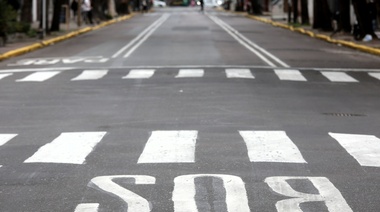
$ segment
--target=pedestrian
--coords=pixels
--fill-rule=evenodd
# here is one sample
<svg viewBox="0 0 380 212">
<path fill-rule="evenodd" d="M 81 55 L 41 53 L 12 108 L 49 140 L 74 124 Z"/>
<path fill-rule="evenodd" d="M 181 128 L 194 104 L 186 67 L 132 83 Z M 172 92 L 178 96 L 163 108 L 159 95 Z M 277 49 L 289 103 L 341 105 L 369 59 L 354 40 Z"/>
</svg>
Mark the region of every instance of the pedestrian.
<svg viewBox="0 0 380 212">
<path fill-rule="evenodd" d="M 73 0 L 70 6 L 71 9 L 73 13 L 74 21 L 75 19 L 77 14 L 78 8 L 78 4 L 77 0 Z"/>
<path fill-rule="evenodd" d="M 200 0 L 199 2 L 200 2 L 201 11 L 205 10 L 204 9 L 204 0 Z"/>
<path fill-rule="evenodd" d="M 82 6 L 81 6 L 85 19 L 86 17 L 86 22 L 87 22 L 92 25 L 93 24 L 92 17 L 92 10 L 91 1 L 89 0 L 83 0 Z"/>
<path fill-rule="evenodd" d="M 148 8 L 148 5 L 147 0 L 142 0 L 142 13 L 147 12 Z"/>
</svg>

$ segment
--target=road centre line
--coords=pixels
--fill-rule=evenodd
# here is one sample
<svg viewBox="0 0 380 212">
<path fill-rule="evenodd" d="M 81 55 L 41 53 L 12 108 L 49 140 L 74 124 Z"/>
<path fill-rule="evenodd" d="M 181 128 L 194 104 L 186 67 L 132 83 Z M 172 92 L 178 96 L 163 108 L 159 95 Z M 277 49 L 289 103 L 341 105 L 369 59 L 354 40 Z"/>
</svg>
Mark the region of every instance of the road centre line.
<svg viewBox="0 0 380 212">
<path fill-rule="evenodd" d="M 277 67 L 275 64 L 270 61 L 269 58 L 276 62 L 285 68 L 289 68 L 290 66 L 261 47 L 251 41 L 241 34 L 236 30 L 226 23 L 224 22 L 220 19 L 218 17 L 207 14 L 207 16 L 211 19 L 216 23 L 240 43 L 255 54 L 265 62 L 272 67 Z M 263 54 L 265 54 L 268 58 L 266 58 Z M 262 54 L 260 52 L 264 53 Z"/>
<path fill-rule="evenodd" d="M 125 46 L 115 53 L 112 57 L 112 58 L 116 58 L 117 57 L 133 45 L 141 39 L 141 38 L 150 33 L 151 34 L 156 28 L 157 30 L 156 25 L 157 27 L 160 25 L 171 15 L 168 14 L 163 14 L 160 18 L 143 31 L 135 38 L 131 41 Z"/>
<path fill-rule="evenodd" d="M 235 29 L 217 17 L 215 15 L 215 18 L 219 19 L 222 24 L 223 24 L 235 34 L 241 38 L 243 40 L 266 55 L 278 63 L 282 66 L 286 68 L 290 68 L 290 66 L 272 54 L 270 53 L 266 50 L 253 42 L 244 36 Z"/>
<path fill-rule="evenodd" d="M 160 22 L 155 26 L 134 46 L 124 55 L 124 58 L 126 58 L 130 56 L 145 40 L 147 40 L 148 37 L 160 26 L 167 20 L 170 15 L 168 14 L 164 14 L 162 17 Z"/>
<path fill-rule="evenodd" d="M 270 61 L 263 55 L 250 46 L 241 39 L 236 35 L 229 30 L 229 29 L 225 27 L 223 23 L 214 16 L 209 15 L 207 14 L 210 19 L 212 20 L 222 28 L 236 40 L 245 47 L 252 52 L 266 63 L 270 66 L 273 67 L 278 67 Z"/>
</svg>

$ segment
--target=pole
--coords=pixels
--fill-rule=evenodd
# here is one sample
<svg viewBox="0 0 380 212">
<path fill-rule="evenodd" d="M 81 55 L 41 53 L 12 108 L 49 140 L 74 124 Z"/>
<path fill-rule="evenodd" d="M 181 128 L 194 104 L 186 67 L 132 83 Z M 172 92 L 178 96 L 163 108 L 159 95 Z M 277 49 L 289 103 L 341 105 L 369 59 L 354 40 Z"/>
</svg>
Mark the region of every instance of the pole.
<svg viewBox="0 0 380 212">
<path fill-rule="evenodd" d="M 77 14 L 78 19 L 77 21 L 77 25 L 80 26 L 82 25 L 82 1 L 84 0 L 78 0 L 78 8 L 77 12 L 78 10 L 78 16 Z"/>
<path fill-rule="evenodd" d="M 43 16 L 42 19 L 42 38 L 44 38 L 46 34 L 46 17 L 47 11 L 46 11 L 47 9 L 46 4 L 46 0 L 43 0 L 42 5 Z"/>
</svg>

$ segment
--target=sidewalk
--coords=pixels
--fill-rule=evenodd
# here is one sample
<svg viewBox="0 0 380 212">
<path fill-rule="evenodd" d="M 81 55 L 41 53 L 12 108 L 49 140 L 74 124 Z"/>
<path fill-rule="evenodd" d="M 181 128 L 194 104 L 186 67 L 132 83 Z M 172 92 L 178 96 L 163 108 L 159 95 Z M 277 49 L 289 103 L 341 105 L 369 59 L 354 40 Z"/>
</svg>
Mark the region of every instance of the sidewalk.
<svg viewBox="0 0 380 212">
<path fill-rule="evenodd" d="M 2 47 L 0 47 L 0 61 L 16 56 L 30 52 L 43 47 L 48 46 L 61 41 L 77 36 L 81 34 L 89 32 L 109 25 L 118 22 L 132 18 L 134 15 L 134 13 L 127 15 L 112 19 L 113 20 L 106 21 L 96 25 L 87 25 L 83 23 L 81 26 L 78 26 L 74 20 L 71 20 L 68 26 L 65 23 L 60 25 L 61 31 L 57 32 L 53 32 L 49 35 L 46 35 L 44 39 L 42 40 L 37 37 L 31 38 L 22 35 L 15 37 L 10 37 L 8 42 Z M 35 25 L 33 28 L 37 28 Z"/>
</svg>

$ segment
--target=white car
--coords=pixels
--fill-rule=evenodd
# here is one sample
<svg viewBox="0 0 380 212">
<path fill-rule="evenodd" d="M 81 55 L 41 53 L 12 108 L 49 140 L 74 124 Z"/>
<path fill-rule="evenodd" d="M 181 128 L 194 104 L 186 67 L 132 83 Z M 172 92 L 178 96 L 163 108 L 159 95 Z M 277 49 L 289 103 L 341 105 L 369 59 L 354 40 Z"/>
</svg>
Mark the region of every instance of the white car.
<svg viewBox="0 0 380 212">
<path fill-rule="evenodd" d="M 166 7 L 167 6 L 165 1 L 163 0 L 154 0 L 153 3 L 154 7 Z"/>
</svg>

